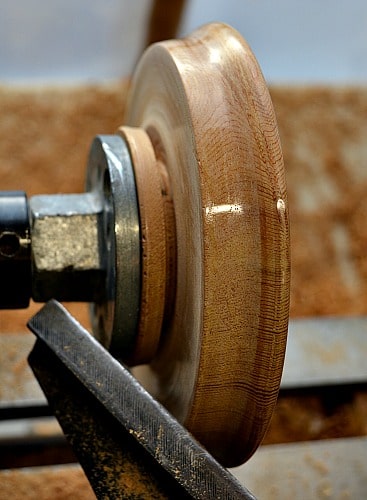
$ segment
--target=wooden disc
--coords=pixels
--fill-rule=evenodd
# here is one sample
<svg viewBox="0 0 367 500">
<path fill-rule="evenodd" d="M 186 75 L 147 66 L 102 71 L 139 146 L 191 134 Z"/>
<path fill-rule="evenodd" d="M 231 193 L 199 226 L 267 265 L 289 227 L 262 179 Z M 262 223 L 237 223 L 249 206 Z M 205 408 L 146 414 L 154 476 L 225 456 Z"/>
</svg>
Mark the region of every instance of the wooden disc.
<svg viewBox="0 0 367 500">
<path fill-rule="evenodd" d="M 249 47 L 237 32 L 225 25 L 215 24 L 203 27 L 186 39 L 155 44 L 145 52 L 134 75 L 125 121 L 127 125 L 143 128 L 151 139 L 157 158 L 164 163 L 168 173 L 174 206 L 177 254 L 176 285 L 173 311 L 162 334 L 158 351 L 150 366 L 147 387 L 196 437 L 225 466 L 237 465 L 250 457 L 261 441 L 267 428 L 277 397 L 284 359 L 288 321 L 290 276 L 288 214 L 283 161 L 274 112 L 262 74 Z"/>
<path fill-rule="evenodd" d="M 130 127 L 121 127 L 118 132 L 125 140 L 128 146 L 133 165 L 138 198 L 142 255 L 142 275 L 140 307 L 138 330 L 133 351 L 128 354 L 127 363 L 132 364 L 138 364 L 150 361 L 154 356 L 158 347 L 162 327 L 165 305 L 166 263 L 166 235 L 164 205 L 162 194 L 161 178 L 152 143 L 144 130 Z"/>
</svg>

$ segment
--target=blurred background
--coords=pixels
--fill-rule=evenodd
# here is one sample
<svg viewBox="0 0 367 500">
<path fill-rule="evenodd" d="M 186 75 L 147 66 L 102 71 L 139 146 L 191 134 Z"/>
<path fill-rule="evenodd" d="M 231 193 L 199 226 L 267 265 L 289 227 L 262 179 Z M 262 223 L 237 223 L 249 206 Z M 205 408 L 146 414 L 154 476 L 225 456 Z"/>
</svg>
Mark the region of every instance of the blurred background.
<svg viewBox="0 0 367 500">
<path fill-rule="evenodd" d="M 125 76 L 131 73 L 134 64 L 147 41 L 147 29 L 154 2 L 147 0 L 51 0 L 2 0 L 0 8 L 0 81 L 10 83 L 51 83 L 100 82 Z M 171 15 L 172 5 L 182 12 L 181 20 L 178 24 L 178 35 L 185 35 L 200 25 L 212 21 L 226 22 L 236 28 L 249 42 L 259 61 L 267 80 L 272 83 L 328 83 L 333 82 L 358 83 L 367 81 L 367 3 L 363 0 L 313 0 L 298 2 L 291 0 L 191 0 L 174 2 L 168 0 L 155 3 L 160 4 L 160 16 L 163 21 Z"/>
</svg>

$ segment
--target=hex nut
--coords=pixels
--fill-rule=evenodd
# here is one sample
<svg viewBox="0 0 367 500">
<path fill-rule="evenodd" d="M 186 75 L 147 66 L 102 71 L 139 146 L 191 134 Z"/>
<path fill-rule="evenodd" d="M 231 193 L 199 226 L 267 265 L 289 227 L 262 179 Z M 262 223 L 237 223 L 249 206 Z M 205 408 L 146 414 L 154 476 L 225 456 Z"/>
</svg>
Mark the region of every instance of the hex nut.
<svg viewBox="0 0 367 500">
<path fill-rule="evenodd" d="M 77 195 L 53 195 L 33 196 L 30 201 L 32 245 L 32 256 L 33 298 L 37 301 L 45 301 L 55 297 L 59 300 L 88 301 L 95 301 L 104 288 L 105 273 L 100 253 L 100 232 L 99 227 L 102 223 L 103 213 L 103 205 L 97 193 L 86 193 Z"/>
</svg>

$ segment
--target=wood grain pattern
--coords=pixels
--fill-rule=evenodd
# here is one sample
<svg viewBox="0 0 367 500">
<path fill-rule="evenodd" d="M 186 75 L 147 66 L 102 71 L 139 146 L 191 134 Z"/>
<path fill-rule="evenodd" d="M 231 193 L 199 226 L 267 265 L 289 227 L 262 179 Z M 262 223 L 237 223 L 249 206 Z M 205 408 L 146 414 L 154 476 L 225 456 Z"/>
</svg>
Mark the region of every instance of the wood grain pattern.
<svg viewBox="0 0 367 500">
<path fill-rule="evenodd" d="M 289 247 L 288 214 L 283 161 L 275 118 L 269 95 L 260 70 L 250 49 L 241 37 L 229 27 L 217 24 L 204 27 L 186 39 L 156 44 L 145 53 L 134 76 L 125 120 L 128 125 L 143 128 L 151 138 L 168 171 L 174 204 L 177 241 L 177 281 L 173 315 L 163 334 L 157 355 L 151 364 L 148 387 L 224 465 L 233 466 L 249 458 L 260 443 L 268 425 L 277 397 L 285 351 L 289 306 Z"/>
<path fill-rule="evenodd" d="M 158 347 L 161 332 L 165 306 L 167 273 L 166 268 L 167 261 L 166 254 L 166 235 L 164 204 L 161 178 L 152 144 L 146 132 L 142 129 L 127 127 L 120 127 L 119 133 L 127 141 L 134 169 L 138 197 L 142 255 L 142 278 L 139 323 L 135 346 L 129 357 L 129 364 L 139 364 L 150 361 L 154 356 Z"/>
</svg>

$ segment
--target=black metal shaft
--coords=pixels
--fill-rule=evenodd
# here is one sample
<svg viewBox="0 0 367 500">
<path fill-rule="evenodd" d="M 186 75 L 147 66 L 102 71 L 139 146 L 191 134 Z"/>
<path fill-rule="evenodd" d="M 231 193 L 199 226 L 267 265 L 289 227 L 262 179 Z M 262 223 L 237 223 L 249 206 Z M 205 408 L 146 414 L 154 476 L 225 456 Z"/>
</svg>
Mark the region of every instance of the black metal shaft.
<svg viewBox="0 0 367 500">
<path fill-rule="evenodd" d="M 28 307 L 30 296 L 31 298 L 31 255 L 30 224 L 27 198 L 25 193 L 20 191 L 9 191 L 5 192 L 0 192 L 0 274 L 1 278 L 0 297 L 0 307 L 9 309 L 24 308 Z"/>
</svg>

